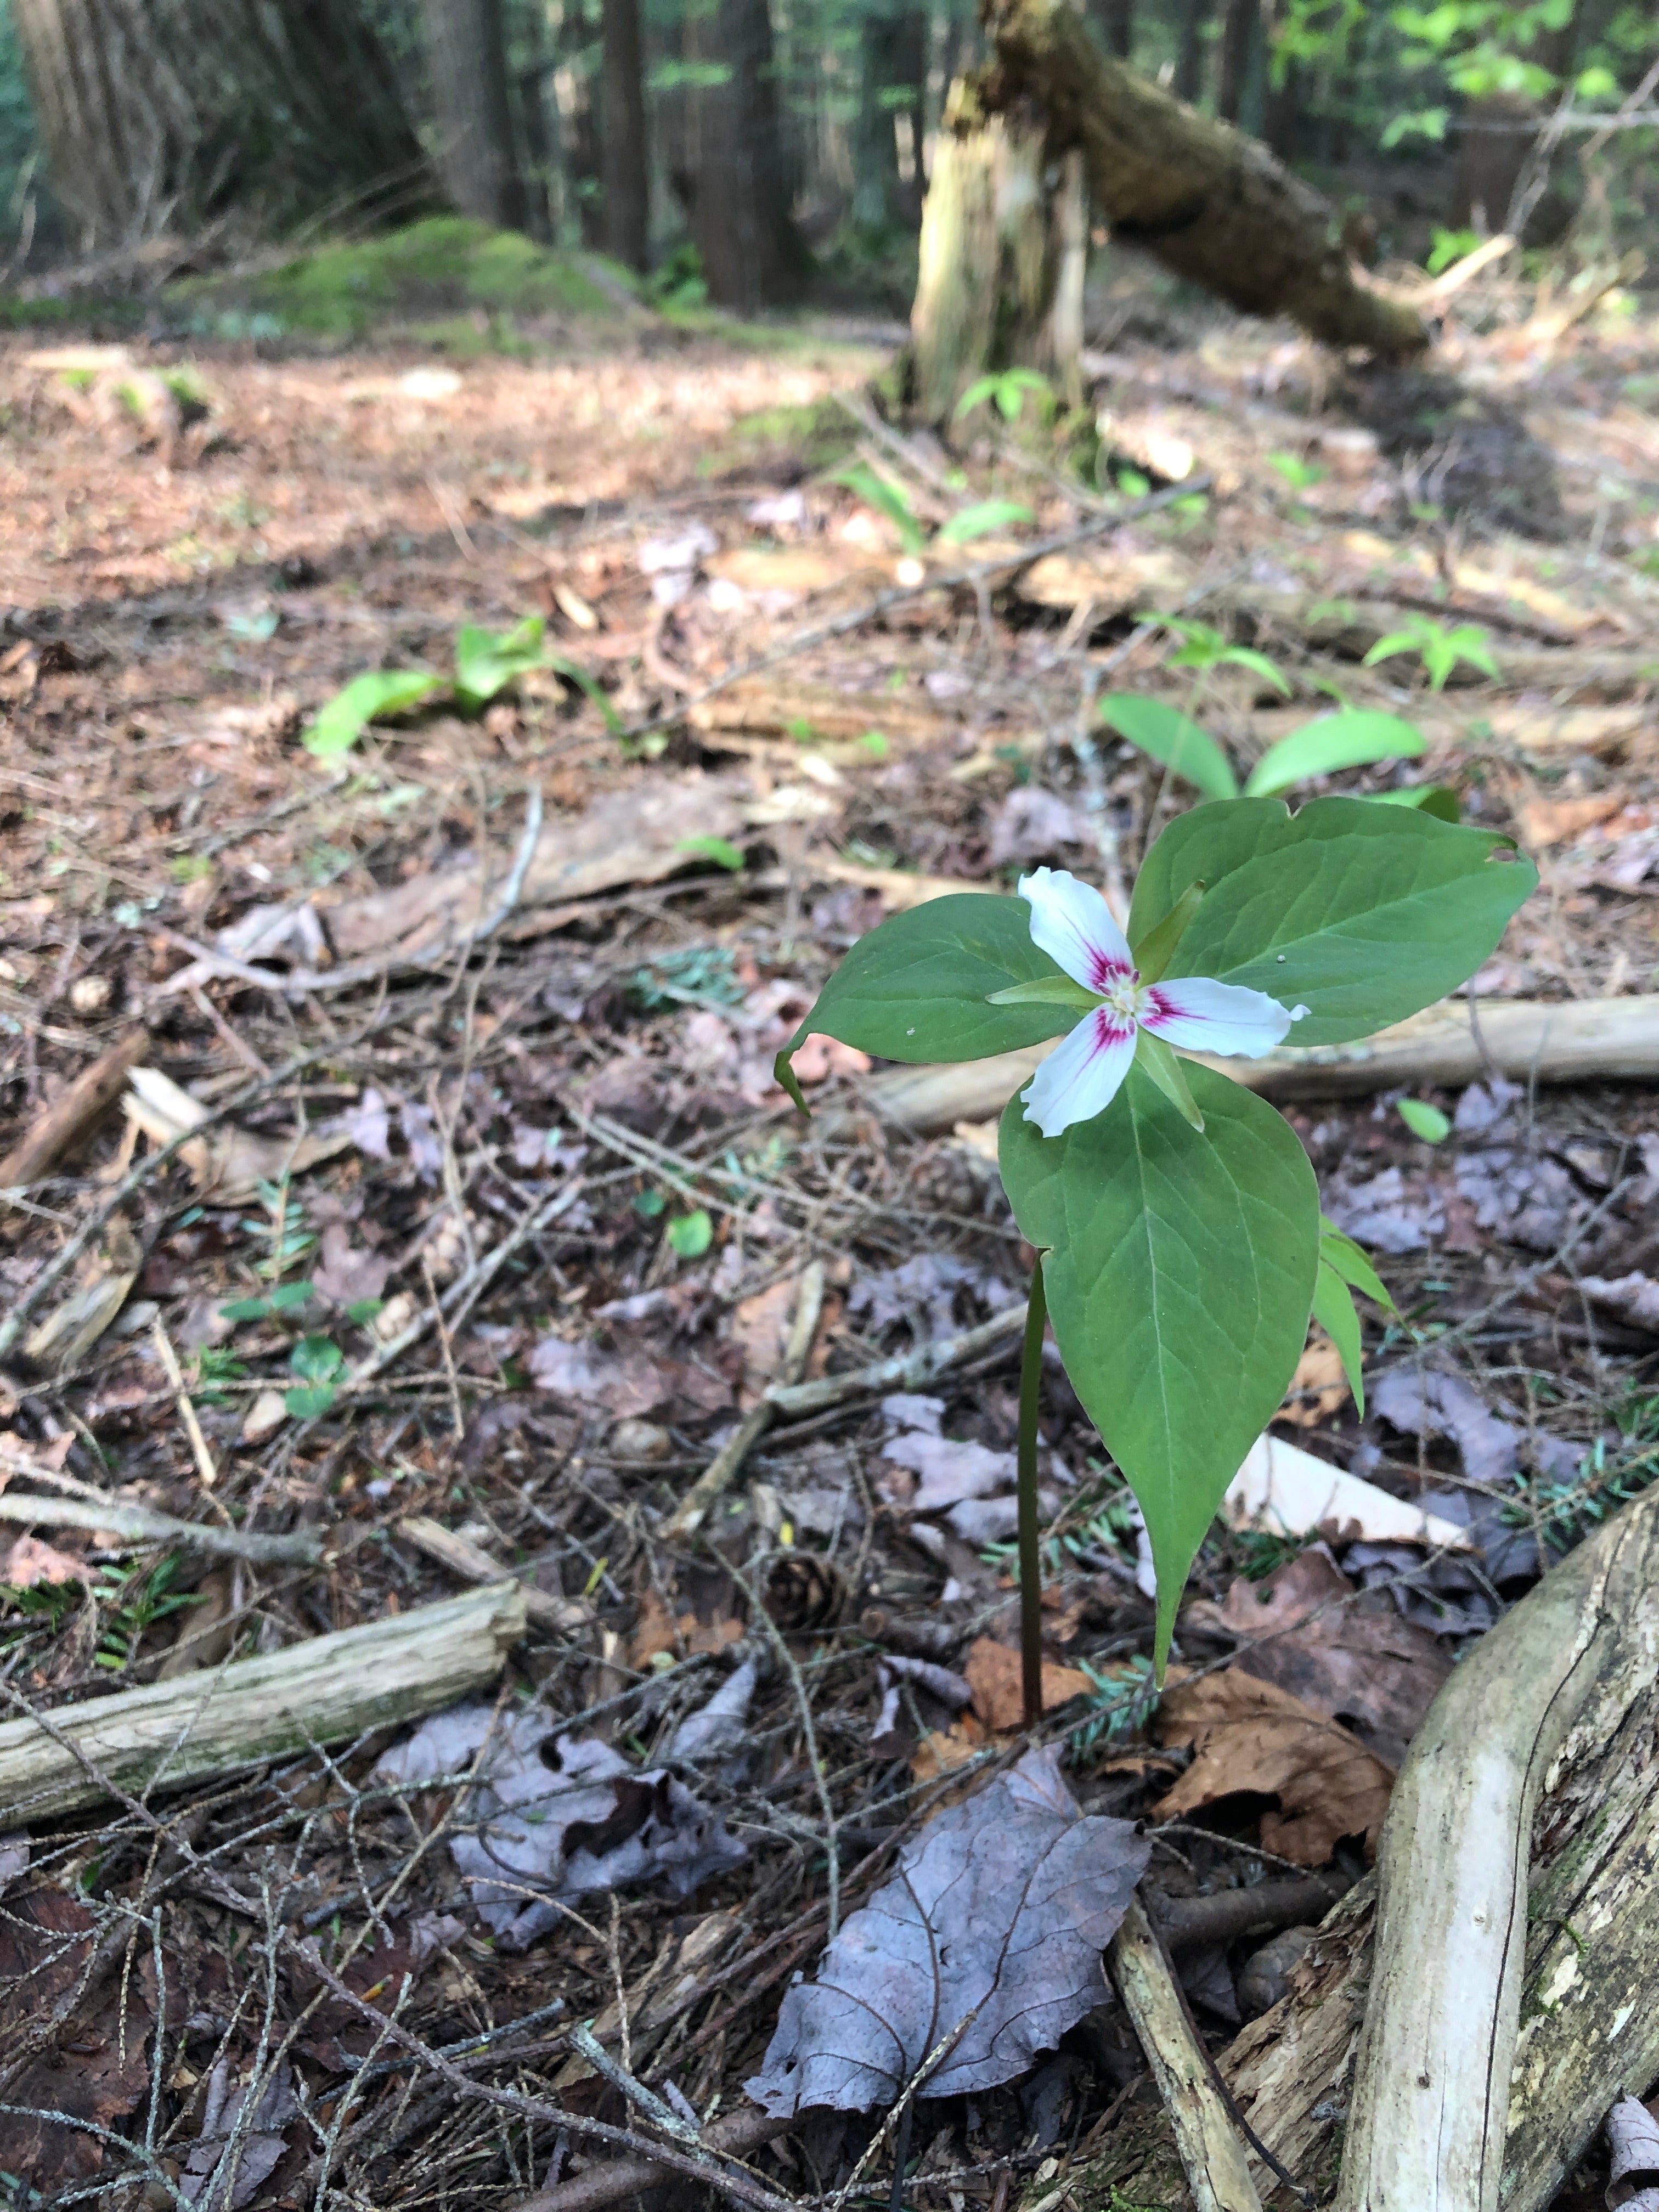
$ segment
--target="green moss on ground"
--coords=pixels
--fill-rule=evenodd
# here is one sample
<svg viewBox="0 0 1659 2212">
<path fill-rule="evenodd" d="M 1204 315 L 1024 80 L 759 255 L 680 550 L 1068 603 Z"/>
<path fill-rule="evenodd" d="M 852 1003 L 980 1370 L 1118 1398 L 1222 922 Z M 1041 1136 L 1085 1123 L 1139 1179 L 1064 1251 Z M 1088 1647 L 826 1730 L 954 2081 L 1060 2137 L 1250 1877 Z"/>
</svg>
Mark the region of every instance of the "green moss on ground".
<svg viewBox="0 0 1659 2212">
<path fill-rule="evenodd" d="M 647 316 L 633 273 L 597 255 L 559 252 L 519 234 L 459 216 L 440 215 L 381 236 L 329 244 L 263 271 L 182 280 L 167 289 L 167 307 L 193 337 L 276 339 L 290 336 L 349 344 L 388 325 L 447 350 L 474 353 L 518 350 L 520 324 L 564 317 L 616 324 Z"/>
</svg>

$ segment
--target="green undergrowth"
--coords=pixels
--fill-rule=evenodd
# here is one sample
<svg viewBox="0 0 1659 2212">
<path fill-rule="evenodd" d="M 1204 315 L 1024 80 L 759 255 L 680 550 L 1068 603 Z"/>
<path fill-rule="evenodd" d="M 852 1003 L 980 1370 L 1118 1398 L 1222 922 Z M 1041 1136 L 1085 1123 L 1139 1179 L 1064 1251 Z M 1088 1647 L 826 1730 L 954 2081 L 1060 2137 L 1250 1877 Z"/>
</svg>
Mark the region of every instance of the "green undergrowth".
<svg viewBox="0 0 1659 2212">
<path fill-rule="evenodd" d="M 633 273 L 599 255 L 557 251 L 466 218 L 443 215 L 374 238 L 327 244 L 264 270 L 181 280 L 165 295 L 168 311 L 192 337 L 278 341 L 287 337 L 346 344 L 391 329 L 439 349 L 468 354 L 523 349 L 539 322 L 574 318 L 599 324 L 633 324 L 649 317 Z"/>
</svg>

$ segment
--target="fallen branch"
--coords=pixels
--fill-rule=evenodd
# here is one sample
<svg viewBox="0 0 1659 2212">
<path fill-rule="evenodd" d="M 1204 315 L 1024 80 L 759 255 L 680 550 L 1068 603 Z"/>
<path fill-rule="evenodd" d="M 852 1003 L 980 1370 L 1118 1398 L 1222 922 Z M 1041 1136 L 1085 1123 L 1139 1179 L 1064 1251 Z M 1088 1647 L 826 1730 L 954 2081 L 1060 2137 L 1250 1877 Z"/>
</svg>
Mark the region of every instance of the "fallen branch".
<svg viewBox="0 0 1659 2212">
<path fill-rule="evenodd" d="M 975 1328 L 928 1343 L 908 1353 L 898 1355 L 846 1373 L 792 1384 L 774 1384 L 767 1391 L 766 1399 L 778 1414 L 795 1420 L 828 1410 L 858 1396 L 917 1389 L 939 1374 L 1017 1337 L 1024 1326 L 1026 1308 L 1024 1301 L 1002 1310 Z"/>
<path fill-rule="evenodd" d="M 216 1557 L 240 1559 L 254 1565 L 315 1565 L 321 1558 L 322 1537 L 319 1531 L 303 1530 L 287 1534 L 261 1534 L 211 1524 L 193 1523 L 147 1508 L 112 1499 L 55 1498 L 9 1490 L 0 1496 L 0 1521 L 31 1526 L 101 1531 L 127 1541 L 187 1546 Z"/>
<path fill-rule="evenodd" d="M 670 2168 L 649 2158 L 633 2158 L 595 2165 L 579 2176 L 520 2201 L 509 2212 L 593 2212 L 665 2181 Z M 737 2112 L 704 2130 L 701 2142 L 707 2150 L 727 2156 L 743 2156 L 799 2124 L 794 2118 L 779 2118 L 752 2107 Z"/>
<path fill-rule="evenodd" d="M 1107 1951 L 1108 1968 L 1151 2065 L 1198 2212 L 1261 2212 L 1261 2202 L 1243 2150 L 1158 1935 L 1137 1895 Z"/>
<path fill-rule="evenodd" d="M 1659 1489 L 1632 1502 L 1545 1577 L 1467 1656 L 1443 1688 L 1401 1766 L 1381 1844 L 1378 1878 L 1358 1885 L 1328 1915 L 1280 2003 L 1244 2029 L 1217 2063 L 1230 2094 L 1264 2145 L 1304 2186 L 1325 2188 L 1346 2136 L 1339 2212 L 1491 2212 L 1500 2198 L 1505 2212 L 1543 2212 L 1591 2140 L 1618 2081 L 1649 2083 L 1659 2069 L 1659 2018 L 1649 2000 L 1659 1946 L 1659 1796 L 1651 1785 L 1651 1747 L 1659 1721 Z M 1168 2126 L 1129 2124 L 1073 2180 L 1100 2194 L 1178 2208 L 1187 2203 Z"/>
<path fill-rule="evenodd" d="M 141 1027 L 108 1049 L 64 1090 L 0 1162 L 0 1195 L 41 1180 L 62 1154 L 79 1142 L 119 1097 L 130 1070 L 145 1056 L 151 1042 L 149 1032 Z"/>
<path fill-rule="evenodd" d="M 775 1389 L 796 1385 L 809 1355 L 822 1310 L 825 1278 L 823 1262 L 813 1261 L 802 1272 L 790 1334 L 781 1365 L 781 1384 L 767 1392 L 745 1416 L 682 1500 L 661 1531 L 664 1541 L 684 1544 L 697 1531 L 716 1499 L 732 1486 L 754 1447 L 779 1416 L 780 1406 Z"/>
<path fill-rule="evenodd" d="M 1353 1885 L 1349 1878 L 1334 1869 L 1329 1873 L 1262 1882 L 1253 1886 L 1189 1896 L 1155 1898 L 1150 1910 L 1156 1930 L 1169 1950 L 1180 1951 L 1231 1942 L 1246 1934 L 1271 1932 L 1318 1922 Z"/>
<path fill-rule="evenodd" d="M 1321 1098 L 1369 1093 L 1404 1085 L 1463 1085 L 1494 1073 L 1518 1080 L 1561 1084 L 1608 1078 L 1650 1081 L 1659 1078 L 1659 994 L 1565 1002 L 1449 1000 L 1354 1044 L 1306 1049 L 1282 1049 L 1254 1062 L 1206 1060 L 1245 1086 L 1275 1099 Z M 997 1115 L 1054 1047 L 1044 1045 L 958 1066 L 904 1067 L 879 1074 L 865 1086 L 865 1101 L 888 1121 L 921 1134 L 935 1134 Z"/>
<path fill-rule="evenodd" d="M 582 1601 L 555 1597 L 520 1581 L 515 1573 L 471 1542 L 426 1516 L 409 1516 L 398 1523 L 398 1534 L 457 1578 L 471 1584 L 489 1587 L 514 1581 L 522 1589 L 527 1620 L 536 1627 L 556 1633 L 571 1634 L 589 1625 L 593 1618 L 591 1607 Z"/>
<path fill-rule="evenodd" d="M 5 1685 L 4 1696 L 22 1717 L 0 1724 L 0 1819 L 14 1826 L 54 1819 L 108 1796 L 176 1788 L 267 1760 L 302 1755 L 312 1747 L 437 1710 L 492 1681 L 526 1626 L 523 1595 L 516 1584 L 498 1585 L 198 1674 L 44 1713 L 33 1712 L 18 1691 Z"/>
</svg>

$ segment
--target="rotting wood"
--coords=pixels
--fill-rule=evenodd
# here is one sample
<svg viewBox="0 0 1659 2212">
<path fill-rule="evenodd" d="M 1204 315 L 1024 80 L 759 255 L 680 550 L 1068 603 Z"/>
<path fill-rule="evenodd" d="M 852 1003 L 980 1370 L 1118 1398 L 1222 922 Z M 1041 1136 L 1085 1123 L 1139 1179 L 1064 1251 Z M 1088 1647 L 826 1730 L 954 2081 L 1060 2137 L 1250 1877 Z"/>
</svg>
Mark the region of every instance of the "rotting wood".
<svg viewBox="0 0 1659 2212">
<path fill-rule="evenodd" d="M 1358 1096 L 1401 1085 L 1464 1085 L 1494 1073 L 1512 1079 L 1553 1084 L 1605 1079 L 1650 1081 L 1659 1078 L 1659 994 L 1561 1002 L 1450 1000 L 1352 1045 L 1275 1052 L 1257 1061 L 1207 1061 L 1242 1085 L 1278 1101 Z M 864 1086 L 865 1105 L 896 1127 L 934 1135 L 1000 1115 L 1010 1097 L 1028 1082 L 1052 1043 L 963 1064 L 893 1069 L 877 1075 Z"/>
<path fill-rule="evenodd" d="M 1304 2189 L 1328 2202 L 1346 2136 L 1351 2170 L 1337 2203 L 1342 2212 L 1419 2206 L 1437 2212 L 1544 2212 L 1604 2118 L 1612 2082 L 1649 2083 L 1659 2069 L 1659 2020 L 1649 1999 L 1659 1947 L 1659 1796 L 1652 1790 L 1652 1744 L 1659 1717 L 1659 1491 L 1648 1492 L 1595 1533 L 1517 1604 L 1449 1679 L 1401 1767 L 1382 1840 L 1379 1868 L 1328 1913 L 1281 2002 L 1244 2029 L 1217 2063 L 1243 2119 Z M 1158 2114 L 1135 2119 L 1068 2179 L 1079 2212 L 1102 2212 L 1114 2199 L 1186 2212 L 1189 2203 L 1167 2124 Z M 1382 1909 L 1382 1966 L 1371 2002 L 1379 1880 L 1396 1904 Z M 1256 2165 L 1264 2202 L 1278 2212 L 1299 2203 Z M 1356 2052 L 1368 2008 L 1364 2048 L 1370 2081 L 1356 2089 Z"/>
<path fill-rule="evenodd" d="M 0 1194 L 41 1180 L 59 1158 L 82 1139 L 120 1096 L 131 1070 L 145 1057 L 151 1042 L 149 1031 L 140 1027 L 116 1043 L 79 1075 L 41 1115 L 0 1162 Z"/>
<path fill-rule="evenodd" d="M 1094 206 L 1121 243 L 1141 246 L 1164 264 L 1248 313 L 1285 313 L 1321 340 L 1401 357 L 1425 349 L 1430 334 L 1415 309 L 1358 282 L 1342 243 L 1332 206 L 1261 145 L 1225 122 L 1206 117 L 1100 50 L 1082 16 L 1060 0 L 991 0 L 985 19 L 999 64 L 992 101 L 1000 109 L 1029 94 L 1047 114 L 1049 159 L 1078 147 L 1083 151 Z"/>
<path fill-rule="evenodd" d="M 408 1516 L 398 1523 L 398 1534 L 457 1578 L 471 1584 L 489 1586 L 514 1581 L 523 1589 L 527 1620 L 537 1628 L 554 1633 L 571 1635 L 592 1623 L 592 1607 L 582 1601 L 553 1596 L 523 1581 L 515 1570 L 503 1565 L 477 1546 L 427 1516 Z"/>
<path fill-rule="evenodd" d="M 517 1584 L 497 1585 L 189 1677 L 0 1723 L 0 1824 L 16 1826 L 52 1820 L 119 1792 L 132 1796 L 180 1787 L 269 1760 L 301 1756 L 310 1748 L 437 1710 L 490 1683 L 526 1627 L 525 1596 Z M 14 1688 L 5 1695 L 15 1711 L 26 1703 Z"/>
<path fill-rule="evenodd" d="M 1261 2212 L 1261 2204 L 1243 2149 L 1155 1929 L 1137 1895 L 1107 1951 L 1108 1969 L 1149 2061 L 1191 2191 L 1195 2212 Z"/>
</svg>

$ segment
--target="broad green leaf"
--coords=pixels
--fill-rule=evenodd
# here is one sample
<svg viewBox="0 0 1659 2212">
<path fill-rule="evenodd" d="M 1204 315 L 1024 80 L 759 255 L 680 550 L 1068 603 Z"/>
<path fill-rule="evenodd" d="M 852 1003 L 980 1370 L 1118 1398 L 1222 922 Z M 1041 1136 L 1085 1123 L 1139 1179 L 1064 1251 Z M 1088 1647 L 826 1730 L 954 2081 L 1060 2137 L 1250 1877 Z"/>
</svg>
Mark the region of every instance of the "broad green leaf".
<svg viewBox="0 0 1659 2212">
<path fill-rule="evenodd" d="M 494 634 L 475 625 L 462 625 L 455 639 L 456 695 L 462 706 L 475 712 L 517 678 L 543 665 L 544 622 L 539 616 L 528 617 L 506 633 Z"/>
<path fill-rule="evenodd" d="M 667 1241 L 677 1255 L 683 1259 L 694 1260 L 703 1255 L 712 1245 L 714 1233 L 711 1218 L 706 1211 L 700 1209 L 671 1222 L 666 1231 Z"/>
<path fill-rule="evenodd" d="M 1322 1261 L 1347 1283 L 1363 1292 L 1391 1313 L 1398 1312 L 1393 1297 L 1361 1248 L 1322 1214 L 1320 1225 Z"/>
<path fill-rule="evenodd" d="M 320 1335 L 309 1335 L 300 1340 L 290 1353 L 290 1369 L 302 1382 L 319 1384 L 329 1382 L 341 1373 L 346 1364 L 343 1353 L 330 1339 Z"/>
<path fill-rule="evenodd" d="M 844 486 L 895 525 L 905 552 L 915 556 L 925 549 L 927 535 L 902 491 L 867 462 L 857 461 L 828 477 L 825 481 Z"/>
<path fill-rule="evenodd" d="M 1245 799 L 1231 805 L 1196 809 L 1175 821 L 1158 841 L 1137 883 L 1128 931 L 1132 943 L 1196 880 L 1207 888 L 1167 971 L 1169 976 L 1202 975 L 1259 989 L 1310 1012 L 1291 1033 L 1296 1046 L 1322 1046 L 1365 1036 L 1435 1002 L 1464 981 L 1493 951 L 1510 918 L 1537 884 L 1536 870 L 1496 834 L 1444 823 L 1419 810 L 1380 807 L 1361 799 L 1319 799 L 1291 817 L 1278 800 Z"/>
<path fill-rule="evenodd" d="M 1055 1336 L 1073 1385 L 1143 1508 L 1158 1578 L 1156 1656 L 1160 1670 L 1188 1570 L 1228 1485 L 1279 1406 L 1304 1346 L 1318 1261 L 1319 1201 L 1312 1169 L 1295 1133 L 1269 1104 L 1201 1065 L 1183 1067 L 1206 1125 L 1194 1132 L 1136 1063 L 1106 1113 L 1054 1139 L 1042 1139 L 1015 1097 L 1001 1117 L 1000 1170 L 1022 1234 L 1044 1254 L 1044 1279 Z"/>
<path fill-rule="evenodd" d="M 1290 682 L 1279 666 L 1265 654 L 1249 647 L 1229 647 L 1216 657 L 1215 665 L 1231 665 L 1242 666 L 1267 682 L 1283 695 L 1288 696 L 1291 689 Z M 1181 656 L 1176 656 L 1170 665 L 1176 665 Z"/>
<path fill-rule="evenodd" d="M 1308 778 L 1378 761 L 1421 756 L 1425 742 L 1420 732 L 1402 718 L 1372 710 L 1352 709 L 1312 720 L 1275 744 L 1256 764 L 1244 786 L 1246 796 L 1267 796 Z"/>
<path fill-rule="evenodd" d="M 1451 787 L 1426 785 L 1412 787 L 1387 793 L 1367 795 L 1372 804 L 1399 805 L 1419 810 L 1454 824 L 1462 819 L 1459 794 Z"/>
<path fill-rule="evenodd" d="M 1229 799 L 1238 796 L 1237 782 L 1226 757 L 1216 742 L 1194 722 L 1164 703 L 1127 694 L 1112 694 L 1100 702 L 1101 719 L 1118 734 L 1199 789 L 1210 800 Z"/>
<path fill-rule="evenodd" d="M 705 860 L 733 873 L 741 872 L 745 866 L 745 858 L 742 849 L 726 839 L 715 836 L 702 835 L 679 840 L 675 849 L 689 857 Z"/>
<path fill-rule="evenodd" d="M 232 1302 L 219 1308 L 222 1317 L 234 1321 L 260 1319 L 301 1306 L 313 1296 L 313 1285 L 308 1279 L 276 1286 L 268 1294 Z"/>
<path fill-rule="evenodd" d="M 290 1417 L 297 1419 L 312 1419 L 325 1414 L 335 1403 L 337 1393 L 332 1385 L 325 1384 L 291 1389 L 284 1394 L 284 1409 Z"/>
<path fill-rule="evenodd" d="M 941 526 L 935 536 L 939 544 L 962 544 L 1017 524 L 1028 524 L 1035 520 L 1034 511 L 1026 505 L 1003 500 L 988 500 L 964 507 Z"/>
<path fill-rule="evenodd" d="M 1364 1418 L 1363 1343 L 1358 1319 L 1348 1285 L 1322 1257 L 1317 1273 L 1312 1305 L 1313 1316 L 1329 1336 L 1339 1354 L 1359 1417 Z"/>
<path fill-rule="evenodd" d="M 778 1059 L 778 1079 L 795 1097 L 788 1060 L 810 1033 L 821 1032 L 883 1058 L 912 1063 L 972 1060 L 1035 1044 L 1069 1030 L 1079 1018 L 1076 1008 L 1044 1003 L 990 1004 L 993 994 L 1024 982 L 1063 980 L 1060 969 L 1030 941 L 1029 906 L 1023 899 L 961 893 L 939 898 L 890 917 L 853 946 Z"/>
<path fill-rule="evenodd" d="M 442 678 L 426 672 L 393 670 L 367 672 L 353 679 L 319 709 L 303 740 L 307 750 L 319 758 L 334 758 L 349 750 L 371 721 L 408 712 L 444 686 Z"/>
<path fill-rule="evenodd" d="M 1431 1144 L 1440 1144 L 1450 1133 L 1451 1123 L 1448 1116 L 1440 1109 L 1423 1101 L 1406 1097 L 1398 1102 L 1398 1109 L 1401 1118 L 1416 1136 Z"/>
</svg>

